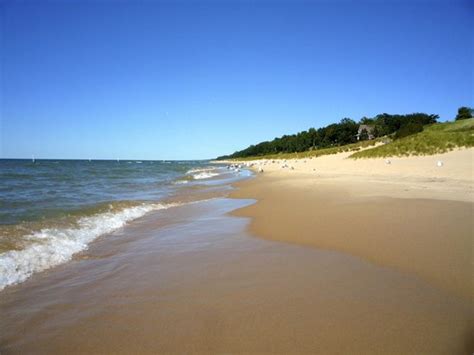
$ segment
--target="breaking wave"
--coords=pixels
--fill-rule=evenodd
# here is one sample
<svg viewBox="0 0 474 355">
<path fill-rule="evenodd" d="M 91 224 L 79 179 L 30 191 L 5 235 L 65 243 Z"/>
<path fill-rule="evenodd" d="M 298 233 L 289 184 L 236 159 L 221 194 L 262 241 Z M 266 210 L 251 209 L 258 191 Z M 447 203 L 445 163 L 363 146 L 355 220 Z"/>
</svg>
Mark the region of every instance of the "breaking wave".
<svg viewBox="0 0 474 355">
<path fill-rule="evenodd" d="M 196 169 L 192 169 L 190 170 L 185 174 L 189 175 L 195 180 L 207 179 L 216 176 L 221 175 L 216 171 L 217 169 L 215 168 L 200 168 Z"/>
<path fill-rule="evenodd" d="M 33 274 L 67 262 L 77 253 L 86 250 L 89 244 L 100 236 L 114 231 L 124 226 L 129 222 L 141 217 L 150 212 L 180 205 L 178 204 L 143 203 L 138 205 L 87 216 L 80 217 L 72 227 L 46 228 L 32 232 L 23 238 L 28 242 L 22 250 L 10 250 L 0 254 L 0 291 L 7 286 L 23 282 Z"/>
</svg>

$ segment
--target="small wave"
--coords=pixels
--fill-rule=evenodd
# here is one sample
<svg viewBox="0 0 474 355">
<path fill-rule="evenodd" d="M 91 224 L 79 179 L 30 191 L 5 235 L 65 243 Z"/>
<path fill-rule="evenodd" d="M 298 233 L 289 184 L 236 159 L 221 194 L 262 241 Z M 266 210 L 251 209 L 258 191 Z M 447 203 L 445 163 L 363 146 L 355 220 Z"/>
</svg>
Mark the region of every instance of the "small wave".
<svg viewBox="0 0 474 355">
<path fill-rule="evenodd" d="M 214 167 L 208 167 L 206 168 L 194 168 L 187 171 L 186 174 L 190 175 L 193 174 L 203 172 L 207 172 L 216 170 L 216 168 Z"/>
<path fill-rule="evenodd" d="M 21 250 L 11 250 L 0 254 L 0 291 L 7 286 L 23 282 L 33 274 L 67 262 L 77 253 L 86 250 L 91 242 L 100 236 L 114 231 L 122 227 L 127 223 L 143 216 L 151 211 L 170 208 L 180 204 L 157 204 L 149 203 L 122 209 L 118 211 L 100 213 L 95 215 L 80 218 L 77 223 L 77 227 L 71 228 L 44 228 L 25 237 L 32 242 Z"/>
<path fill-rule="evenodd" d="M 175 185 L 180 185 L 189 183 L 189 180 L 178 180 L 172 183 Z"/>
<path fill-rule="evenodd" d="M 192 175 L 194 180 L 195 179 L 197 180 L 210 178 L 212 177 L 220 175 L 218 173 L 208 172 L 200 172 L 202 173 L 194 174 Z"/>
<path fill-rule="evenodd" d="M 187 175 L 191 175 L 193 179 L 198 180 L 210 178 L 219 175 L 219 173 L 216 173 L 217 168 L 213 167 L 210 167 L 206 168 L 199 168 L 191 169 L 186 172 Z"/>
</svg>

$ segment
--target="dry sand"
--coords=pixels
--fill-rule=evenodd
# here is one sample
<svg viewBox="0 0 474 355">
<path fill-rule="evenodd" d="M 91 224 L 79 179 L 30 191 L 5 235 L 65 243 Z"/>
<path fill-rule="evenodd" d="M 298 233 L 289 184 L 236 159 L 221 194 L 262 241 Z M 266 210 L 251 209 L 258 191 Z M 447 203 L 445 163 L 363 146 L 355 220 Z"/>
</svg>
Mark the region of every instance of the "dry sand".
<svg viewBox="0 0 474 355">
<path fill-rule="evenodd" d="M 323 156 L 316 158 L 277 160 L 261 160 L 241 162 L 245 164 L 253 163 L 255 168 L 262 167 L 266 175 L 284 177 L 299 178 L 309 176 L 321 183 L 326 182 L 332 183 L 343 182 L 347 192 L 359 196 L 382 196 L 437 199 L 474 202 L 474 148 L 457 150 L 448 153 L 429 156 L 394 158 L 360 159 L 355 160 L 348 158 L 352 153 L 343 153 Z M 287 184 L 300 185 L 300 181 L 293 183 L 294 179 L 287 179 Z M 437 162 L 442 162 L 442 166 L 438 166 Z M 289 166 L 282 169 L 282 165 Z"/>
<path fill-rule="evenodd" d="M 237 212 L 236 215 L 252 217 L 250 229 L 253 234 L 264 238 L 308 245 L 320 248 L 336 250 L 358 256 L 377 264 L 393 268 L 422 277 L 438 287 L 451 291 L 462 297 L 473 299 L 473 211 L 473 165 L 474 149 L 466 149 L 435 156 L 399 158 L 390 158 L 390 164 L 384 159 L 371 159 L 357 160 L 347 159 L 348 153 L 319 157 L 321 158 L 281 161 L 255 161 L 255 165 L 263 168 L 265 172 L 252 181 L 240 183 L 233 197 L 258 199 L 257 203 Z M 440 168 L 437 164 L 438 160 L 444 162 Z"/>
</svg>

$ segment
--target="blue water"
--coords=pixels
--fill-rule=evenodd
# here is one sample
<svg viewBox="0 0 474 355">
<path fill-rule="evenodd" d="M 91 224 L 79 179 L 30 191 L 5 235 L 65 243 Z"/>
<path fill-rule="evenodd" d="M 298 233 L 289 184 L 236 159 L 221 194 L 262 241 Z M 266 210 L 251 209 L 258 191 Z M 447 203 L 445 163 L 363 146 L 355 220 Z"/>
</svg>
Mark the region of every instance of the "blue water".
<svg viewBox="0 0 474 355">
<path fill-rule="evenodd" d="M 76 253 L 86 249 L 90 243 L 98 237 L 112 232 L 152 211 L 177 207 L 177 203 L 166 202 L 170 197 L 193 187 L 208 186 L 229 182 L 236 173 L 204 161 L 90 161 L 68 160 L 0 160 L 0 290 L 6 286 L 23 281 L 36 272 L 44 270 L 67 261 Z"/>
<path fill-rule="evenodd" d="M 190 170 L 209 166 L 208 162 L 194 161 L 165 162 L 159 161 L 95 161 L 65 160 L 38 160 L 34 163 L 29 160 L 0 160 L 0 224 L 15 224 L 24 221 L 31 221 L 42 218 L 51 217 L 93 206 L 99 203 L 119 201 L 157 200 L 169 194 L 171 189 L 176 186 L 172 184 L 180 179 Z"/>
</svg>

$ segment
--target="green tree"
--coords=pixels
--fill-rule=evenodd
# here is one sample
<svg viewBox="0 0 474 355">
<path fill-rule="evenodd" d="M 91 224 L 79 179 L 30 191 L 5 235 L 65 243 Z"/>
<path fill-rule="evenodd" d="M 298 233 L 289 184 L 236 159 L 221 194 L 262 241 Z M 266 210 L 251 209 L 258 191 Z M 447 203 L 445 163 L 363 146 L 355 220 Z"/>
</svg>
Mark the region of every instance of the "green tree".
<svg viewBox="0 0 474 355">
<path fill-rule="evenodd" d="M 369 118 L 365 116 L 360 119 L 360 124 L 367 125 L 372 125 L 374 124 L 374 120 L 373 118 Z"/>
<path fill-rule="evenodd" d="M 311 144 L 311 148 L 314 149 L 318 143 L 318 141 L 319 139 L 317 130 L 314 128 L 310 128 L 308 131 L 309 136 L 310 138 Z"/>
<path fill-rule="evenodd" d="M 381 136 L 379 127 L 376 125 L 375 125 L 372 131 L 372 134 L 374 138 L 377 138 Z"/>
<path fill-rule="evenodd" d="M 356 142 L 359 125 L 353 120 L 349 118 L 344 118 L 339 123 L 335 123 L 317 129 L 311 128 L 306 131 L 302 131 L 295 134 L 278 137 L 271 141 L 267 141 L 252 145 L 243 150 L 235 152 L 229 156 L 220 157 L 219 159 L 230 158 L 238 158 L 252 156 L 260 156 L 268 154 L 282 153 L 301 152 L 314 149 L 344 145 Z M 395 135 L 395 138 L 401 138 L 421 131 L 423 126 L 436 123 L 439 116 L 435 114 L 417 113 L 406 114 L 404 115 L 383 113 L 371 118 L 364 117 L 360 119 L 360 124 L 367 124 L 374 127 L 373 131 L 371 132 L 374 137 L 380 137 L 388 135 Z M 458 116 L 463 117 L 461 119 L 472 117 L 472 109 L 466 107 L 460 109 Z M 368 139 L 370 133 L 364 130 L 358 138 L 362 140 Z"/>
<path fill-rule="evenodd" d="M 458 113 L 456 116 L 455 120 L 461 120 L 466 119 L 473 118 L 473 109 L 468 107 L 461 107 L 458 109 Z"/>
<path fill-rule="evenodd" d="M 421 123 L 411 122 L 403 126 L 395 133 L 394 137 L 395 139 L 399 139 L 404 137 L 418 133 L 422 131 L 423 131 L 423 126 Z"/>
</svg>

